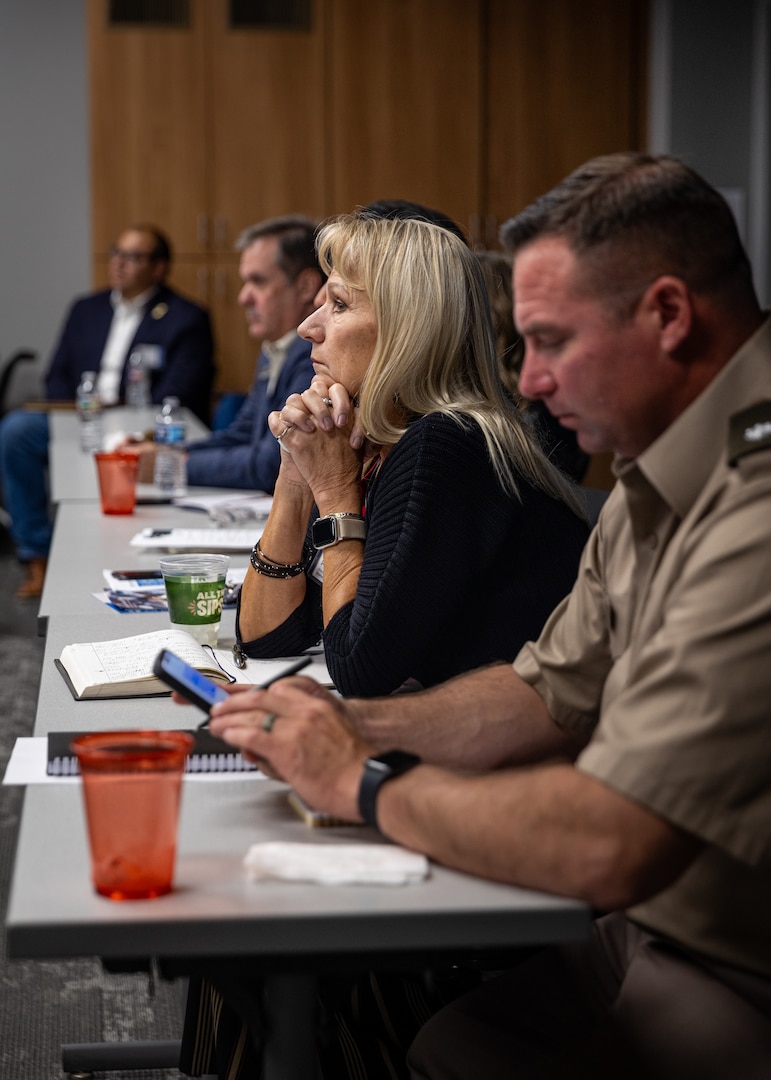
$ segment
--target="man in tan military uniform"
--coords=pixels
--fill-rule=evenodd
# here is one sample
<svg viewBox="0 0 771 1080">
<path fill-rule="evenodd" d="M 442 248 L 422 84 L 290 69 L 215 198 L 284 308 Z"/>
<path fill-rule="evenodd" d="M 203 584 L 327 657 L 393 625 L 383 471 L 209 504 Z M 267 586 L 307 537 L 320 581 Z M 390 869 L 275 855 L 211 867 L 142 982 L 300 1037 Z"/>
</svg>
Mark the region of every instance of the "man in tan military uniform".
<svg viewBox="0 0 771 1080">
<path fill-rule="evenodd" d="M 515 317 L 527 347 L 520 387 L 526 396 L 542 400 L 588 453 L 614 450 L 617 482 L 589 541 L 574 590 L 513 664 L 484 668 L 425 693 L 390 700 L 338 702 L 303 679 L 288 680 L 263 693 L 238 694 L 214 710 L 212 730 L 262 758 L 314 805 L 342 817 L 362 816 L 398 842 L 472 873 L 584 899 L 604 914 L 587 945 L 547 950 L 440 1012 L 418 1037 L 408 1060 L 415 1078 L 638 1077 L 761 1078 L 771 1077 L 771 327 L 758 306 L 747 261 L 730 212 L 719 194 L 676 159 L 629 154 L 595 159 L 506 225 L 503 238 L 514 253 Z M 385 777 L 374 789 L 368 757 L 397 746 L 423 761 L 385 758 Z"/>
</svg>

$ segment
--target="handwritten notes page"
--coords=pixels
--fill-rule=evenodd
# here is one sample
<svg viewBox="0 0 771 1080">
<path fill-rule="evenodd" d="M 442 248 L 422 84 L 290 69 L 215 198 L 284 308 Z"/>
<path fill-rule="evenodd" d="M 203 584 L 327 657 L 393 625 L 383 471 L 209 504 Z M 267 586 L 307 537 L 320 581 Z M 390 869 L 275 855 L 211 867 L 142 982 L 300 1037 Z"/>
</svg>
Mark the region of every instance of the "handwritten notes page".
<svg viewBox="0 0 771 1080">
<path fill-rule="evenodd" d="M 168 629 L 119 639 L 89 643 L 77 643 L 66 646 L 62 651 L 59 663 L 66 673 L 78 698 L 138 696 L 169 691 L 168 686 L 152 674 L 152 668 L 156 655 L 164 648 L 170 649 L 193 667 L 220 681 L 231 681 L 230 676 L 220 668 L 210 653 L 184 631 Z"/>
</svg>

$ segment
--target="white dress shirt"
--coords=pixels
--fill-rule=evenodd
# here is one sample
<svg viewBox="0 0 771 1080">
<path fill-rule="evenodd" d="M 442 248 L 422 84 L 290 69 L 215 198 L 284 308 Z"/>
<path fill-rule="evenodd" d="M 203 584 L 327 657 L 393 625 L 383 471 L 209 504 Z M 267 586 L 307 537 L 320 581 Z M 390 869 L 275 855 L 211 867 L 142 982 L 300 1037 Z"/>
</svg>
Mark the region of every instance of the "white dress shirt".
<svg viewBox="0 0 771 1080">
<path fill-rule="evenodd" d="M 97 388 L 100 400 L 105 405 L 113 405 L 118 402 L 121 377 L 128 349 L 142 320 L 145 307 L 156 290 L 151 289 L 129 300 L 124 299 L 118 290 L 113 290 L 111 297 L 114 312 L 112 321 L 101 359 Z"/>
</svg>

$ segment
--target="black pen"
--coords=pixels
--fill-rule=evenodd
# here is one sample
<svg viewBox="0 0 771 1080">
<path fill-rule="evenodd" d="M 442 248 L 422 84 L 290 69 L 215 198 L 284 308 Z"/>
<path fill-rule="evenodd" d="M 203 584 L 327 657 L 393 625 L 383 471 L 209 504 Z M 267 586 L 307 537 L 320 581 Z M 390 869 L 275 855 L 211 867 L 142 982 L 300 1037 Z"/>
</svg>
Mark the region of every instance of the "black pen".
<svg viewBox="0 0 771 1080">
<path fill-rule="evenodd" d="M 268 689 L 271 685 L 279 680 L 295 674 L 313 662 L 313 656 L 304 656 L 295 661 L 261 684 L 252 687 L 253 690 L 263 690 Z M 207 716 L 198 726 L 198 730 L 207 728 L 211 717 Z"/>
</svg>

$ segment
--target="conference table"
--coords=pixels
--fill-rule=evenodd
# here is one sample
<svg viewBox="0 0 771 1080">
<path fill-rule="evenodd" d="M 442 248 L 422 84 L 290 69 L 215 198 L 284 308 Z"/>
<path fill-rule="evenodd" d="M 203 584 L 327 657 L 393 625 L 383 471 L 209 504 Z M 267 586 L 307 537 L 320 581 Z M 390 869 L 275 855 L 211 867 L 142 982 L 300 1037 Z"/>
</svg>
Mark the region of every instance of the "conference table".
<svg viewBox="0 0 771 1080">
<path fill-rule="evenodd" d="M 270 1036 L 266 1041 L 263 1075 L 268 1079 L 313 1077 L 315 988 L 319 976 L 329 971 L 428 966 L 443 958 L 586 938 L 592 914 L 584 903 L 492 882 L 432 864 L 427 880 L 405 886 L 325 885 L 249 881 L 242 862 L 250 845 L 271 839 L 333 846 L 349 842 L 388 843 L 374 830 L 359 825 L 311 829 L 290 809 L 286 784 L 252 775 L 190 778 L 184 781 L 174 890 L 155 900 L 117 903 L 96 895 L 91 886 L 80 782 L 72 779 L 30 784 L 26 789 L 7 916 L 7 953 L 14 958 L 111 957 L 129 961 L 149 957 L 173 960 L 177 970 L 220 969 L 247 963 L 251 972 L 264 978 Z M 152 566 L 158 557 L 130 549 L 128 541 L 144 524 L 177 524 L 187 512 L 167 506 L 141 506 L 127 518 L 102 516 L 95 496 L 60 503 L 41 611 L 46 623 L 45 648 L 34 735 L 56 731 L 191 728 L 200 717 L 199 711 L 173 704 L 166 696 L 76 702 L 54 663 L 66 643 L 115 639 L 168 626 L 164 613 L 119 614 L 94 599 L 103 568 Z M 234 612 L 224 611 L 219 644 L 225 648 L 234 640 Z M 206 522 L 194 514 L 196 527 Z"/>
</svg>

